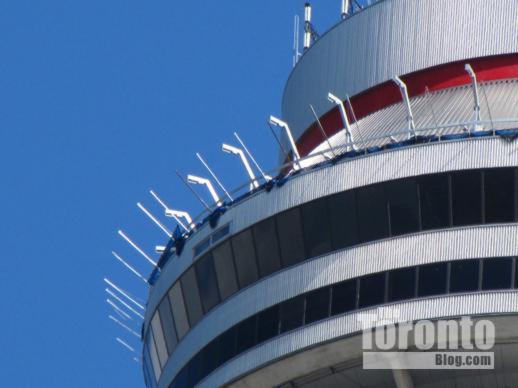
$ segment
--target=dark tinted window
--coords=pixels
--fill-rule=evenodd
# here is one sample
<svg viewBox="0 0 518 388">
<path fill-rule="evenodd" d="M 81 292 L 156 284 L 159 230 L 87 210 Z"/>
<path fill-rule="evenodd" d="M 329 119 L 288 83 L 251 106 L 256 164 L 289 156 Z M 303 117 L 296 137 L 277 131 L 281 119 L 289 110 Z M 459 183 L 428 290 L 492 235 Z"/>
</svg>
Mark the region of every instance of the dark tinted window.
<svg viewBox="0 0 518 388">
<path fill-rule="evenodd" d="M 258 279 L 258 271 L 256 263 L 255 252 L 252 236 L 251 229 L 247 229 L 232 238 L 232 244 L 240 289 L 250 284 Z"/>
<path fill-rule="evenodd" d="M 236 273 L 231 246 L 229 241 L 226 241 L 212 251 L 212 254 L 214 262 L 221 299 L 224 300 L 237 291 L 238 287 Z"/>
<path fill-rule="evenodd" d="M 419 267 L 418 296 L 421 297 L 434 295 L 438 295 L 446 293 L 448 269 L 447 263 L 439 263 L 435 264 L 424 265 Z"/>
<path fill-rule="evenodd" d="M 162 326 L 167 346 L 168 352 L 170 355 L 175 348 L 178 341 L 177 340 L 176 332 L 173 318 L 169 300 L 167 294 L 160 303 L 159 308 L 159 314 L 162 322 Z"/>
<path fill-rule="evenodd" d="M 415 267 L 411 268 L 407 268 L 391 271 L 389 273 L 389 282 L 388 301 L 397 301 L 401 300 L 408 299 L 415 297 L 416 277 L 416 268 Z"/>
<path fill-rule="evenodd" d="M 265 341 L 279 334 L 279 307 L 280 306 L 276 305 L 272 307 L 263 311 L 258 314 L 257 331 L 258 343 Z"/>
<path fill-rule="evenodd" d="M 479 260 L 472 259 L 474 260 L 465 260 L 455 261 L 451 263 L 450 290 L 451 293 L 458 292 L 462 292 L 477 291 L 479 282 Z"/>
<path fill-rule="evenodd" d="M 306 324 L 323 319 L 329 316 L 330 312 L 330 287 L 326 287 L 321 289 L 316 290 L 306 295 L 305 320 L 305 324 Z"/>
<path fill-rule="evenodd" d="M 511 287 L 512 277 L 512 260 L 505 258 L 498 258 L 494 259 L 487 259 L 483 261 L 483 271 L 482 288 L 483 290 L 504 289 L 508 289 Z"/>
<path fill-rule="evenodd" d="M 281 259 L 284 266 L 290 266 L 298 263 L 305 259 L 305 255 L 301 220 L 300 209 L 297 207 L 284 212 L 276 216 L 277 226 L 281 251 Z"/>
<path fill-rule="evenodd" d="M 206 376 L 218 367 L 218 361 L 220 349 L 219 342 L 220 344 L 220 337 L 218 337 L 212 341 L 204 348 L 202 352 L 203 368 L 203 376 Z"/>
<path fill-rule="evenodd" d="M 335 315 L 351 311 L 356 308 L 357 294 L 357 283 L 356 279 L 352 279 L 332 286 L 332 299 L 331 314 Z"/>
<path fill-rule="evenodd" d="M 201 380 L 203 371 L 203 366 L 202 353 L 198 352 L 189 362 L 187 370 L 188 370 L 188 382 L 187 387 L 193 387 Z"/>
<path fill-rule="evenodd" d="M 237 329 L 238 328 L 234 327 L 224 332 L 219 338 L 220 342 L 218 365 L 220 365 L 224 363 L 236 355 L 237 347 L 237 342 L 236 344 L 237 336 Z"/>
<path fill-rule="evenodd" d="M 437 175 L 432 175 L 418 178 L 419 186 L 421 213 L 422 230 L 424 230 L 447 227 L 450 224 L 449 219 L 449 182 L 447 174 L 441 174 Z"/>
<path fill-rule="evenodd" d="M 189 319 L 190 325 L 191 327 L 197 323 L 201 319 L 203 312 L 198 288 L 194 270 L 194 267 L 192 267 L 184 273 L 181 278 L 181 283 L 187 312 Z"/>
<path fill-rule="evenodd" d="M 419 230 L 419 215 L 418 192 L 416 180 L 412 178 L 401 180 L 388 183 L 386 190 L 389 209 L 390 228 L 391 234 L 395 236 Z"/>
<path fill-rule="evenodd" d="M 457 226 L 479 224 L 482 222 L 482 175 L 480 171 L 474 170 L 462 171 L 451 173 L 453 226 Z"/>
<path fill-rule="evenodd" d="M 301 207 L 305 245 L 305 246 L 308 257 L 314 257 L 331 251 L 331 238 L 329 226 L 329 220 L 327 207 L 327 203 L 325 199 L 321 199 L 304 204 Z"/>
<path fill-rule="evenodd" d="M 515 264 L 514 285 L 515 288 L 518 288 L 518 259 L 515 258 L 514 260 L 516 261 Z"/>
<path fill-rule="evenodd" d="M 354 245 L 359 242 L 357 222 L 356 211 L 356 203 L 354 190 L 348 191 L 333 195 L 327 198 L 328 203 L 329 217 L 333 249 L 336 250 Z"/>
<path fill-rule="evenodd" d="M 256 344 L 257 326 L 257 316 L 255 315 L 243 321 L 237 325 L 237 353 L 243 352 Z"/>
<path fill-rule="evenodd" d="M 265 220 L 257 224 L 253 227 L 253 232 L 257 256 L 260 276 L 263 277 L 275 272 L 281 268 L 279 244 L 278 243 L 275 220 L 273 217 Z"/>
<path fill-rule="evenodd" d="M 386 273 L 378 273 L 360 278 L 359 301 L 359 308 L 380 304 L 384 303 L 385 289 L 385 283 Z"/>
<path fill-rule="evenodd" d="M 358 224 L 359 232 L 360 242 L 366 242 L 388 237 L 388 211 L 385 196 L 384 184 L 378 184 L 357 189 L 356 195 Z"/>
<path fill-rule="evenodd" d="M 319 318 L 310 318 L 310 311 L 315 310 L 313 306 L 321 306 L 325 295 L 329 296 L 328 286 L 322 290 L 316 290 L 280 304 L 282 312 L 275 306 L 263 311 L 228 330 L 214 340 L 208 345 L 182 369 L 175 379 L 172 387 L 181 387 L 193 385 L 217 367 L 244 350 L 248 349 L 256 344 L 273 337 L 278 333 L 279 325 L 279 314 L 283 331 L 294 329 L 315 319 L 320 319 L 324 316 L 319 313 Z M 419 266 L 419 275 L 420 293 L 437 294 L 444 294 L 446 286 L 445 279 L 447 271 L 447 263 Z M 332 286 L 333 304 L 335 311 L 344 310 L 335 308 L 339 305 L 344 305 L 343 301 L 347 301 L 348 308 L 353 309 L 355 304 L 349 301 L 356 299 L 356 280 L 351 280 Z M 145 371 L 152 374 L 152 367 L 155 366 L 155 373 L 160 373 L 155 345 L 149 330 L 143 356 L 144 357 Z M 512 273 L 512 258 L 487 259 L 483 264 L 484 269 L 496 274 Z M 477 278 L 479 260 L 465 260 L 457 263 L 451 263 L 452 277 L 458 276 L 457 270 L 462 274 L 470 274 Z M 385 283 L 382 273 L 361 278 L 363 288 L 384 289 Z M 410 280 L 413 276 L 409 272 L 403 275 L 407 269 L 389 272 L 389 285 L 397 279 L 404 281 Z M 382 302 L 379 295 L 368 302 L 371 306 Z M 509 276 L 505 283 L 508 288 L 511 280 Z M 151 356 L 154 360 L 149 358 L 148 350 L 154 352 Z M 427 282 L 429 287 L 420 287 Z M 402 277 L 392 276 L 399 273 Z M 319 295 L 320 291 L 328 292 Z M 304 309 L 307 313 L 304 320 Z M 491 264 L 486 268 L 486 262 Z M 239 348 L 235 345 L 239 342 Z"/>
<path fill-rule="evenodd" d="M 188 364 L 183 368 L 181 369 L 174 381 L 174 388 L 183 388 L 188 386 L 188 370 L 189 364 Z"/>
<path fill-rule="evenodd" d="M 196 271 L 202 304 L 205 312 L 209 311 L 213 307 L 220 302 L 220 300 L 215 270 L 212 255 L 209 253 L 199 259 L 196 264 Z"/>
<path fill-rule="evenodd" d="M 512 168 L 501 168 L 499 169 L 489 169 L 485 171 L 484 178 L 485 204 L 485 211 L 486 223 L 511 222 L 515 220 L 516 195 L 515 182 L 515 170 Z"/>
<path fill-rule="evenodd" d="M 300 296 L 284 302 L 280 305 L 281 321 L 281 327 L 280 329 L 281 333 L 300 327 L 303 323 L 304 315 L 304 296 Z"/>
</svg>

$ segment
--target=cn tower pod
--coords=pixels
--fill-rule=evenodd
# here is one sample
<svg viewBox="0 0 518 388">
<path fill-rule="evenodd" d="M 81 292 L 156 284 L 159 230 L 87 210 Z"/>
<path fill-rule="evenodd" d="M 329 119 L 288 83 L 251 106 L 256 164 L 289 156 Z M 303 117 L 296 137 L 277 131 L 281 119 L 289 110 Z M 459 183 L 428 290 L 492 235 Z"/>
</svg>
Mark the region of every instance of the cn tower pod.
<svg viewBox="0 0 518 388">
<path fill-rule="evenodd" d="M 305 52 L 292 72 L 286 85 L 282 102 L 282 116 L 289 124 L 301 157 L 326 148 L 318 122 L 311 110 L 310 104 L 332 144 L 339 145 L 345 141 L 345 137 L 338 134 L 345 128 L 338 105 L 327 99 L 329 92 L 343 100 L 355 142 L 385 136 L 379 143 L 369 141 L 367 145 L 380 144 L 389 141 L 386 136 L 409 127 L 407 105 L 395 78 L 400 78 L 406 85 L 414 125 L 419 135 L 428 135 L 427 129 L 473 121 L 475 105 L 471 88 L 472 78 L 465 68 L 466 64 L 471 65 L 479 85 L 479 119 L 487 122 L 486 127 L 491 126 L 489 120 L 516 117 L 515 104 L 515 80 L 518 75 L 517 4 L 512 0 L 435 0 L 431 1 L 397 0 L 387 0 L 377 2 L 361 12 L 356 13 L 327 32 Z M 459 127 L 440 128 L 439 135 L 458 131 Z"/>
<path fill-rule="evenodd" d="M 270 117 L 270 123 L 282 132 L 279 176 L 254 175 L 252 165 L 243 163 L 253 182 L 244 186 L 251 191 L 229 202 L 215 195 L 211 212 L 204 221 L 186 220 L 183 234 L 172 236 L 153 275 L 142 332 L 144 373 L 147 387 L 373 387 L 518 387 L 518 113 L 518 2 L 514 0 L 383 0 L 351 13 L 349 1 L 342 5 L 342 21 L 318 37 L 311 23 L 311 5 L 306 6 L 304 50 L 288 79 L 282 102 L 282 118 Z M 227 145 L 225 150 L 243 160 L 247 155 Z"/>
</svg>

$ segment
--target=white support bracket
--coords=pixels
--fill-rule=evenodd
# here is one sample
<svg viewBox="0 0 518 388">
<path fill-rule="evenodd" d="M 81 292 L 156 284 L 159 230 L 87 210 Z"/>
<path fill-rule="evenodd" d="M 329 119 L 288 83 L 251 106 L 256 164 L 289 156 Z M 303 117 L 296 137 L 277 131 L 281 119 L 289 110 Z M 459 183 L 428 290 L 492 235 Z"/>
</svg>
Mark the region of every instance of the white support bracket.
<svg viewBox="0 0 518 388">
<path fill-rule="evenodd" d="M 273 116 L 270 116 L 269 122 L 273 125 L 277 126 L 284 129 L 288 138 L 293 154 L 294 158 L 293 156 L 294 161 L 293 168 L 296 170 L 301 168 L 300 161 L 300 155 L 290 129 L 287 123 Z"/>
<path fill-rule="evenodd" d="M 329 92 L 328 95 L 328 100 L 338 106 L 341 116 L 346 136 L 346 144 L 351 144 L 352 149 L 356 150 L 358 148 L 354 144 L 354 139 L 343 101 L 340 98 Z"/>
<path fill-rule="evenodd" d="M 476 75 L 473 69 L 470 64 L 465 64 L 465 69 L 471 79 L 473 94 L 475 106 L 474 104 L 474 117 L 473 130 L 479 130 L 482 128 L 479 124 L 481 120 L 481 111 L 480 100 L 479 96 L 477 79 Z"/>
<path fill-rule="evenodd" d="M 231 154 L 238 156 L 240 159 L 250 179 L 250 191 L 259 187 L 257 180 L 253 171 L 243 151 L 240 149 L 231 145 L 223 143 L 222 146 L 222 151 Z"/>
<path fill-rule="evenodd" d="M 406 107 L 407 115 L 407 122 L 409 134 L 409 138 L 416 135 L 414 119 L 407 88 L 406 84 L 397 76 L 393 76 L 393 80 L 399 88 L 404 103 Z"/>
</svg>

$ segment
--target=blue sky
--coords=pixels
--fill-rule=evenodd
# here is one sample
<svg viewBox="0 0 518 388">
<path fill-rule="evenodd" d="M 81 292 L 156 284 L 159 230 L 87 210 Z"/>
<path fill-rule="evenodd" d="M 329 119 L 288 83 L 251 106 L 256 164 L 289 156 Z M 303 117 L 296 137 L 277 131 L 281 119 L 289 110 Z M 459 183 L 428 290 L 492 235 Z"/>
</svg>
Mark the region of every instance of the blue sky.
<svg viewBox="0 0 518 388">
<path fill-rule="evenodd" d="M 0 380 L 4 387 L 143 387 L 141 368 L 114 339 L 117 335 L 139 345 L 107 318 L 109 312 L 102 279 L 105 275 L 144 300 L 147 288 L 110 256 L 114 249 L 147 275 L 152 268 L 115 234 L 120 227 L 151 253 L 156 244 L 165 244 L 165 236 L 135 207 L 140 200 L 154 213 L 163 216 L 147 191 L 152 188 L 174 206 L 196 214 L 202 209 L 174 175 L 175 170 L 206 175 L 194 154 L 201 151 L 226 185 L 233 188 L 244 181 L 245 175 L 236 160 L 218 151 L 222 142 L 233 142 L 232 132 L 237 130 L 265 168 L 273 168 L 279 151 L 265 124 L 270 113 L 279 115 L 282 90 L 291 69 L 293 14 L 302 15 L 304 0 L 221 1 L 48 0 L 44 1 L 0 0 L 0 198 L 2 203 L 0 274 L 2 318 L 0 322 Z M 314 1 L 314 22 L 321 32 L 339 20 L 340 1 Z"/>
</svg>

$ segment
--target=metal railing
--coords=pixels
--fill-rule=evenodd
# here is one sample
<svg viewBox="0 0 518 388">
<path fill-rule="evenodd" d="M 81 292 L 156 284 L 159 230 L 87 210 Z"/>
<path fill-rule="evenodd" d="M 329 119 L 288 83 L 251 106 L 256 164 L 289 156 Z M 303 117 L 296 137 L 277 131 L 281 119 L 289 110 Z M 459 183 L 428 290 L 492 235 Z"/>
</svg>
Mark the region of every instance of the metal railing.
<svg viewBox="0 0 518 388">
<path fill-rule="evenodd" d="M 340 159 L 349 152 L 353 158 L 371 154 L 375 151 L 389 150 L 388 146 L 411 146 L 433 142 L 449 141 L 454 140 L 448 137 L 454 135 L 464 135 L 468 137 L 477 137 L 477 135 L 496 136 L 496 131 L 506 129 L 518 128 L 518 117 L 509 119 L 496 119 L 475 121 L 471 120 L 467 121 L 443 124 L 438 126 L 417 128 L 410 133 L 408 129 L 404 129 L 352 142 L 339 144 L 288 162 L 282 164 L 270 170 L 265 171 L 266 175 L 277 176 L 272 180 L 287 179 L 295 173 L 298 176 L 315 170 L 318 165 L 336 159 Z M 265 188 L 265 184 L 270 181 L 258 176 L 253 180 L 249 180 L 230 191 L 231 196 L 235 198 L 232 202 L 224 202 L 223 206 L 233 206 L 245 200 L 244 195 L 262 192 Z M 200 227 L 200 223 L 209 215 L 220 206 L 214 203 L 209 205 L 209 210 L 205 209 L 192 220 Z M 258 188 L 251 191 L 247 190 L 255 182 L 259 184 Z M 301 169 L 296 168 L 298 164 L 303 165 Z"/>
</svg>

